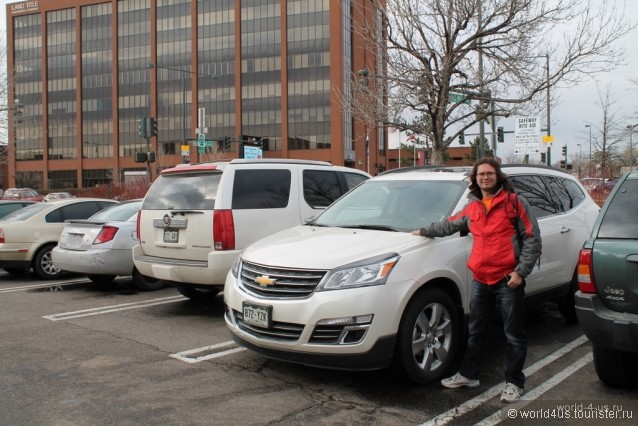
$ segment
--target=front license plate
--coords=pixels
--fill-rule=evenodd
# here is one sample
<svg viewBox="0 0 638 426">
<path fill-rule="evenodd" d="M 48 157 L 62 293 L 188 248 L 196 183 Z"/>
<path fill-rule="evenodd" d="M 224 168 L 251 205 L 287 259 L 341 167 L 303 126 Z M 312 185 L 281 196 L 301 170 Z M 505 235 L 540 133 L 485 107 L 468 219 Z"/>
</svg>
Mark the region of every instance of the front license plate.
<svg viewBox="0 0 638 426">
<path fill-rule="evenodd" d="M 264 328 L 271 328 L 272 322 L 272 306 L 255 305 L 250 303 L 244 302 L 243 305 L 243 318 L 245 323 L 257 326 Z"/>
<path fill-rule="evenodd" d="M 164 230 L 163 241 L 165 243 L 177 243 L 179 239 L 179 232 L 178 230 L 170 229 L 166 229 Z"/>
</svg>

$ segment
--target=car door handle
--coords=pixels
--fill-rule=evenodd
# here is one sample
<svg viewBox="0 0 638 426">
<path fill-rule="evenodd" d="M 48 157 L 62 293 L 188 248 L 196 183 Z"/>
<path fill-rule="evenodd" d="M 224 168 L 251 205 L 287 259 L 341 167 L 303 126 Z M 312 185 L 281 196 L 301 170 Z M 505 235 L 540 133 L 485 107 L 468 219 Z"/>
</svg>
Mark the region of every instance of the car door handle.
<svg viewBox="0 0 638 426">
<path fill-rule="evenodd" d="M 564 226 L 562 227 L 560 232 L 562 233 L 566 233 L 571 231 L 571 229 L 567 227 Z"/>
<path fill-rule="evenodd" d="M 638 263 L 638 254 L 632 254 L 627 256 L 626 260 L 630 262 L 634 262 Z"/>
</svg>

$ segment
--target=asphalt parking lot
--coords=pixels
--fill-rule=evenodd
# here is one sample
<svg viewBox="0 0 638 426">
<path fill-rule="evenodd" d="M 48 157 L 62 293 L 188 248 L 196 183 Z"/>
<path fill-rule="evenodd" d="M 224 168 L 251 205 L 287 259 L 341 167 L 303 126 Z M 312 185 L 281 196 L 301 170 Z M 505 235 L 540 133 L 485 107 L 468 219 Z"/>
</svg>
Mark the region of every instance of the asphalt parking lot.
<svg viewBox="0 0 638 426">
<path fill-rule="evenodd" d="M 170 287 L 156 292 L 137 292 L 128 278 L 118 279 L 113 287 L 101 288 L 78 276 L 51 282 L 0 272 L 1 369 L 0 408 L 6 425 L 211 425 L 257 425 L 340 424 L 345 425 L 494 424 L 507 419 L 506 406 L 498 401 L 505 345 L 497 322 L 494 326 L 481 377 L 482 387 L 469 390 L 443 390 L 438 383 L 417 387 L 397 380 L 390 370 L 360 373 L 324 370 L 270 360 L 234 345 L 223 321 L 223 301 L 221 295 L 211 304 L 195 304 Z M 553 305 L 547 304 L 529 311 L 527 325 L 530 345 L 526 368 L 526 399 L 564 406 L 569 404 L 599 402 L 620 405 L 633 413 L 633 419 L 614 419 L 614 424 L 633 424 L 638 416 L 638 389 L 620 390 L 607 388 L 598 381 L 591 359 L 591 350 L 578 325 L 566 324 Z M 522 424 L 538 424 L 539 419 L 519 420 Z M 574 424 L 590 424 L 581 419 Z"/>
</svg>

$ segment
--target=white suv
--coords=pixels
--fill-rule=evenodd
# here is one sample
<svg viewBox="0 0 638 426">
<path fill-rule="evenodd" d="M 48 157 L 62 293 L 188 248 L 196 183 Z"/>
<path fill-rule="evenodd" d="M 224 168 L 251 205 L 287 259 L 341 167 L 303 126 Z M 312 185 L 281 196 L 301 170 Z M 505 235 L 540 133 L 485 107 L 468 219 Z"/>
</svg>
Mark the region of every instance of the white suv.
<svg viewBox="0 0 638 426">
<path fill-rule="evenodd" d="M 237 343 L 272 358 L 322 367 L 346 369 L 372 369 L 389 367 L 393 362 L 415 383 L 427 383 L 445 375 L 464 336 L 465 320 L 470 308 L 471 275 L 466 266 L 472 243 L 472 235 L 456 235 L 435 239 L 414 237 L 411 231 L 446 217 L 462 209 L 466 202 L 469 169 L 447 170 L 426 167 L 393 170 L 367 181 L 337 201 L 311 222 L 273 235 L 248 247 L 238 259 L 227 278 L 224 297 L 227 308 L 224 318 Z M 575 317 L 573 296 L 576 290 L 576 267 L 579 249 L 591 231 L 599 208 L 577 180 L 568 174 L 547 167 L 503 166 L 517 192 L 528 200 L 537 217 L 543 241 L 540 264 L 527 278 L 527 296 L 542 296 L 558 302 L 562 313 L 571 319 Z"/>
<path fill-rule="evenodd" d="M 177 288 L 184 295 L 192 299 L 207 299 L 215 296 L 222 289 L 229 270 L 240 251 L 256 240 L 311 219 L 347 191 L 370 177 L 366 172 L 315 161 L 260 159 L 178 166 L 164 170 L 146 194 L 138 218 L 138 232 L 140 244 L 133 248 L 134 265 L 142 275 L 164 280 Z"/>
</svg>

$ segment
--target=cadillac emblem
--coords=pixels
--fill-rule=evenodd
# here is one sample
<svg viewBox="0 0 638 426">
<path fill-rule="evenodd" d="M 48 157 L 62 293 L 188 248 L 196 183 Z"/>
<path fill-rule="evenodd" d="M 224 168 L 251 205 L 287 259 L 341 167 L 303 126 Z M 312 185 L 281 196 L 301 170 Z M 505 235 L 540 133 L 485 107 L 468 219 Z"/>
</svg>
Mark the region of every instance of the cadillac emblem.
<svg viewBox="0 0 638 426">
<path fill-rule="evenodd" d="M 171 218 L 169 214 L 165 214 L 163 217 L 163 224 L 166 226 L 164 227 L 169 227 L 171 223 Z"/>
</svg>

